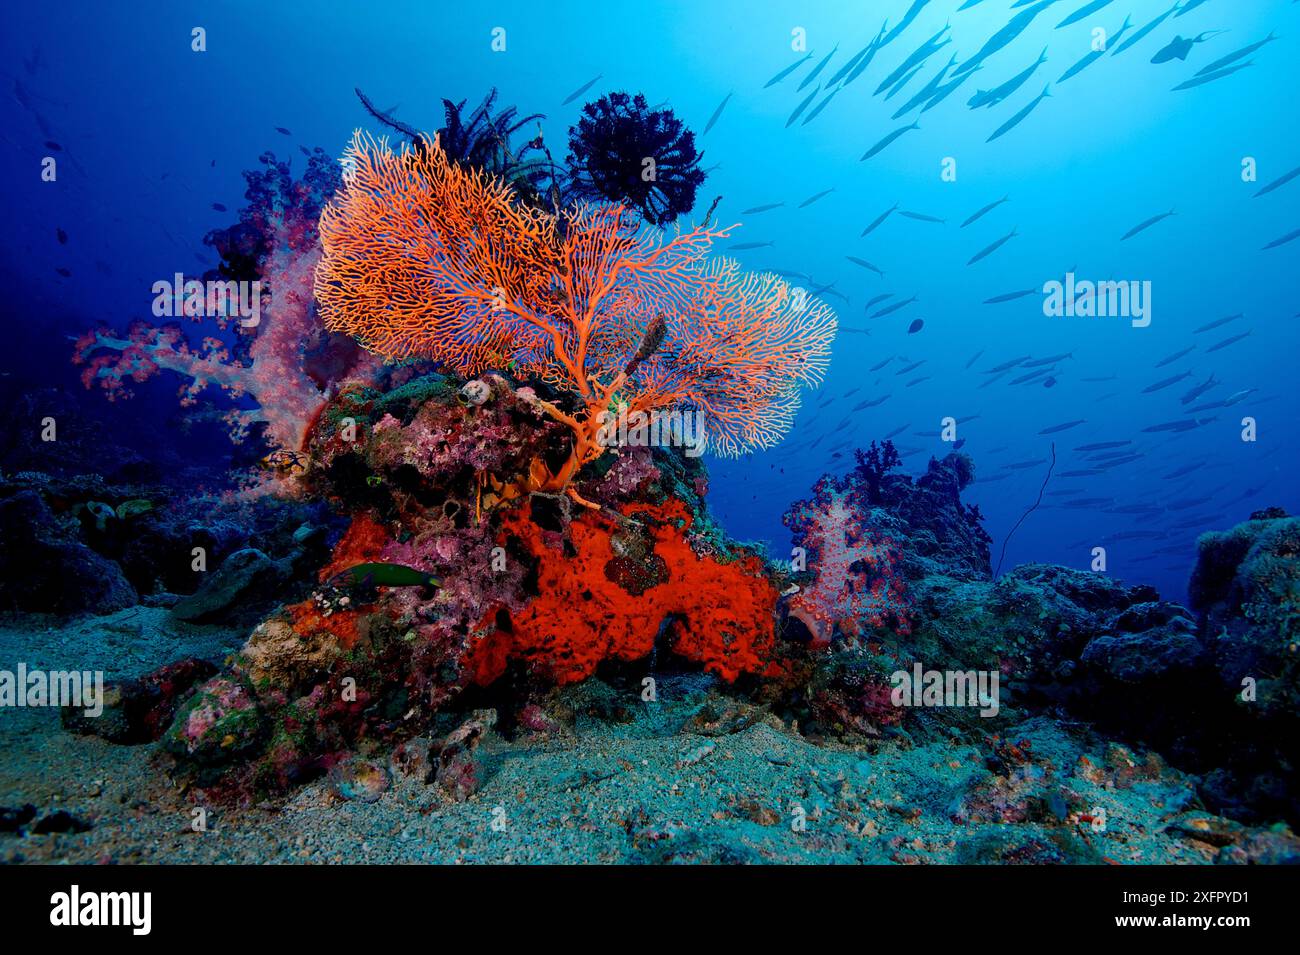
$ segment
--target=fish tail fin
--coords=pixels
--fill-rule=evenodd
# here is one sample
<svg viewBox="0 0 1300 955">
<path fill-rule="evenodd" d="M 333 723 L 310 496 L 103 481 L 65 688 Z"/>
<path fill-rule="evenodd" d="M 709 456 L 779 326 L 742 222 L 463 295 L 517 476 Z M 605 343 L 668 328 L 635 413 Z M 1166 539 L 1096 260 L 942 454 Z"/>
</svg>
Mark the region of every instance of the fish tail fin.
<svg viewBox="0 0 1300 955">
<path fill-rule="evenodd" d="M 1050 97 L 1050 81 L 1045 87 L 1042 96 L 1045 97 Z"/>
<path fill-rule="evenodd" d="M 1048 47 L 1046 45 L 1040 54 L 1037 62 L 1040 64 L 1047 61 L 1047 57 L 1046 55 Z"/>
</svg>

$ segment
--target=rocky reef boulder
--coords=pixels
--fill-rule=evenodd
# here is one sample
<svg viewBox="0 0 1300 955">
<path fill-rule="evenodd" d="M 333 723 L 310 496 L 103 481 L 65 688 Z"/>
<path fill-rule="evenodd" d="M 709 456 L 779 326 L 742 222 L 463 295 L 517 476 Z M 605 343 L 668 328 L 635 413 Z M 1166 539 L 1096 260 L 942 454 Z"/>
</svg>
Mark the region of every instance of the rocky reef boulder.
<svg viewBox="0 0 1300 955">
<path fill-rule="evenodd" d="M 906 631 L 876 628 L 852 647 L 835 642 L 813 681 L 813 686 L 851 686 L 862 721 L 874 727 L 897 725 L 911 733 L 994 732 L 998 726 L 1023 714 L 1063 709 L 1113 727 L 1184 728 L 1188 702 L 1207 688 L 1206 653 L 1193 620 L 1184 608 L 1160 601 L 1151 587 L 1129 586 L 1104 575 L 1052 565 L 1028 564 L 1003 575 L 998 580 L 954 578 L 940 573 L 905 582 L 910 625 Z M 991 719 L 986 707 L 898 710 L 890 701 L 891 675 L 911 671 L 919 664 L 924 672 L 998 674 L 1000 712 Z"/>
<path fill-rule="evenodd" d="M 1098 700 L 1097 706 L 1113 706 L 1112 696 L 1142 684 L 1158 696 L 1174 696 L 1186 689 L 1184 679 L 1195 673 L 1204 661 L 1204 649 L 1191 616 L 1183 607 L 1159 600 L 1159 595 L 1147 585 L 1130 586 L 1103 574 L 1051 565 L 1027 564 L 1000 576 L 987 601 L 996 621 L 993 629 L 1013 633 L 1022 657 L 1017 666 L 1024 681 L 1047 700 L 1082 704 L 1087 700 Z"/>
<path fill-rule="evenodd" d="M 0 609 L 64 615 L 84 613 L 109 613 L 135 604 L 139 597 L 116 563 L 94 551 L 79 539 L 76 525 L 71 518 L 58 519 L 36 489 L 24 488 L 0 499 L 0 524 L 4 529 L 4 547 L 0 549 Z"/>
<path fill-rule="evenodd" d="M 959 501 L 972 469 L 961 454 L 932 462 L 916 480 L 892 472 L 896 458 L 888 445 L 858 453 L 858 467 L 847 477 L 825 476 L 786 516 L 797 547 L 807 548 L 808 568 L 792 567 L 794 586 L 784 599 L 786 636 L 803 640 L 815 651 L 793 679 L 772 693 L 773 705 L 814 736 L 897 737 L 915 741 L 995 736 L 1018 718 L 1067 714 L 1116 739 L 1157 750 L 1198 783 L 1200 796 L 1211 810 L 1254 823 L 1300 816 L 1296 798 L 1296 613 L 1300 560 L 1300 522 L 1277 511 L 1262 512 L 1228 532 L 1204 535 L 1191 588 L 1192 610 L 1164 600 L 1148 585 L 1130 585 L 1101 573 L 1028 563 L 991 580 L 986 539 L 975 512 Z M 920 705 L 896 693 L 917 680 L 911 674 L 998 680 L 996 708 L 979 699 Z"/>
<path fill-rule="evenodd" d="M 62 723 L 70 732 L 97 736 L 114 743 L 135 744 L 157 741 L 172 723 L 178 707 L 198 683 L 211 677 L 218 671 L 210 661 L 192 658 L 169 664 L 139 678 L 110 683 L 104 686 L 103 712 L 95 717 L 86 716 L 82 708 L 67 706 L 61 710 Z"/>
<path fill-rule="evenodd" d="M 962 581 L 936 575 L 911 585 L 915 627 L 907 640 L 889 648 L 888 666 L 906 669 L 915 659 L 936 670 L 997 670 L 1001 675 L 1002 701 L 1007 714 L 1067 711 L 1121 737 L 1163 746 L 1173 751 L 1195 751 L 1205 731 L 1198 723 L 1232 707 L 1230 699 L 1216 693 L 1206 641 L 1191 614 L 1184 607 L 1161 600 L 1153 588 L 1143 585 L 1130 586 L 1104 574 L 1045 564 L 1026 564 L 992 581 Z M 958 714 L 943 717 L 950 724 Z"/>
<path fill-rule="evenodd" d="M 1251 519 L 1226 531 L 1203 534 L 1198 541 L 1198 559 L 1188 587 L 1191 606 L 1200 615 L 1217 675 L 1226 689 L 1240 695 L 1249 683 L 1254 686 L 1253 703 L 1264 715 L 1294 718 L 1300 708 L 1300 520 L 1277 508 L 1253 513 Z"/>
<path fill-rule="evenodd" d="M 213 622 L 254 622 L 278 601 L 295 596 L 294 585 L 319 567 L 327 555 L 328 515 L 323 505 L 263 495 L 246 498 L 237 495 L 187 496 L 166 485 L 116 482 L 94 473 L 61 478 L 42 471 L 0 476 L 0 511 L 3 515 L 7 546 L 0 554 L 0 609 L 51 614 L 110 613 L 141 601 L 168 607 L 180 601 L 187 618 Z M 264 554 L 275 568 L 251 566 L 249 552 L 236 559 L 225 573 L 196 568 L 194 555 L 201 551 L 207 564 L 218 569 L 237 552 L 251 550 Z M 245 577 L 254 587 L 234 586 L 236 577 Z M 219 590 L 231 591 L 222 608 Z M 210 479 L 212 475 L 194 475 L 196 484 Z"/>
<path fill-rule="evenodd" d="M 913 626 L 906 638 L 880 641 L 875 672 L 887 673 L 916 659 L 938 670 L 998 669 L 1002 674 L 1004 712 L 989 727 L 1020 714 L 1064 712 L 1118 738 L 1154 748 L 1198 780 L 1200 796 L 1211 809 L 1253 823 L 1297 816 L 1295 767 L 1300 764 L 1296 741 L 1295 590 L 1300 571 L 1297 520 L 1267 511 L 1229 531 L 1204 535 L 1191 586 L 1191 610 L 1160 599 L 1152 587 L 1127 585 L 1103 574 L 1044 564 L 1023 565 L 988 583 L 934 575 L 908 584 Z M 899 725 L 911 734 L 976 726 L 965 711 L 935 710 L 906 715 Z"/>
<path fill-rule="evenodd" d="M 256 700 L 246 685 L 227 676 L 216 676 L 204 683 L 180 709 L 163 738 L 166 749 L 189 760 L 192 764 L 208 769 L 221 766 L 256 747 L 263 729 L 262 716 Z"/>
<path fill-rule="evenodd" d="M 172 613 L 180 619 L 193 622 L 207 621 L 228 616 L 240 605 L 254 604 L 274 596 L 293 575 L 292 562 L 286 559 L 275 561 L 256 548 L 244 548 L 229 555 L 215 572 L 207 577 L 196 592 L 181 599 L 172 607 Z"/>
<path fill-rule="evenodd" d="M 1148 684 L 1154 681 L 1175 679 L 1177 675 L 1195 672 L 1202 662 L 1205 650 L 1195 630 L 1195 622 L 1174 606 L 1162 604 L 1144 604 L 1123 613 L 1114 623 L 1115 633 L 1103 635 L 1089 642 L 1080 657 L 1081 662 L 1114 683 L 1134 685 Z"/>
</svg>

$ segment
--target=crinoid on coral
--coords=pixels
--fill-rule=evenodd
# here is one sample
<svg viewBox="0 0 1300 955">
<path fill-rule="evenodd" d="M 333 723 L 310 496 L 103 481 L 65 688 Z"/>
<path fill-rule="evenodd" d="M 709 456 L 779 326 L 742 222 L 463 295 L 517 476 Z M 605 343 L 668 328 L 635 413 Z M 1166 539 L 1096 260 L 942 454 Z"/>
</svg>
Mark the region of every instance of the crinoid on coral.
<svg viewBox="0 0 1300 955">
<path fill-rule="evenodd" d="M 577 472 L 606 451 L 611 416 L 653 423 L 659 416 L 693 414 L 700 421 L 706 446 L 725 456 L 775 444 L 791 427 L 801 388 L 820 384 L 836 328 L 835 313 L 819 300 L 802 298 L 774 274 L 746 275 L 735 262 L 708 260 L 710 243 L 728 230 L 698 227 L 668 238 L 642 230 L 636 216 L 620 205 L 590 205 L 554 216 L 519 201 L 505 181 L 454 163 L 436 139 L 396 153 L 358 131 L 345 159 L 352 171 L 320 219 L 324 252 L 316 276 L 316 293 L 327 328 L 351 334 L 367 349 L 387 359 L 424 358 L 465 376 L 508 365 L 520 377 L 539 380 L 560 396 L 553 401 L 534 398 L 538 412 L 568 429 L 572 447 L 557 464 L 536 458 L 523 475 L 484 475 L 494 498 L 509 499 L 525 492 L 568 492 Z"/>
<path fill-rule="evenodd" d="M 299 450 L 308 424 L 340 379 L 373 377 L 379 365 L 345 336 L 330 335 L 315 312 L 312 285 L 320 250 L 316 228 L 321 208 L 338 184 L 338 168 L 318 149 L 310 158 L 302 180 L 294 180 L 287 164 L 267 153 L 260 157 L 264 169 L 246 172 L 248 202 L 235 226 L 211 232 L 204 240 L 222 256 L 222 265 L 202 278 L 183 281 L 174 294 L 157 285 L 164 306 L 179 298 L 179 306 L 168 313 L 210 326 L 199 347 L 192 345 L 178 321 L 155 327 L 137 320 L 123 336 L 103 327 L 89 331 L 77 341 L 73 361 L 85 366 L 82 379 L 87 388 L 100 385 L 111 400 L 131 395 L 127 381 L 142 382 L 164 369 L 189 379 L 180 388 L 181 404 L 191 407 L 210 385 L 222 389 L 230 399 L 251 398 L 256 408 L 237 405 L 224 414 L 234 441 L 244 440 L 252 426 L 262 424 L 267 442 L 282 449 Z M 235 314 L 230 305 L 234 298 L 253 307 L 249 315 Z"/>
<path fill-rule="evenodd" d="M 650 108 L 644 95 L 614 92 L 584 106 L 582 116 L 569 132 L 570 193 L 577 198 L 622 203 L 636 209 L 647 223 L 660 225 L 670 223 L 692 210 L 698 189 L 707 175 L 698 167 L 703 154 L 697 152 L 693 133 L 668 109 Z"/>
<path fill-rule="evenodd" d="M 562 204 L 565 184 L 545 143 L 540 122 L 546 115 L 535 113 L 519 118 L 517 108 L 512 106 L 493 112 L 498 92 L 494 87 L 479 106 L 467 116 L 464 112 L 467 101 L 442 100 L 445 125 L 436 130 L 439 140 L 449 159 L 460 165 L 485 172 L 509 183 L 521 201 L 535 205 L 546 205 L 557 210 Z M 359 88 L 354 90 L 365 108 L 377 121 L 401 134 L 417 152 L 423 151 L 427 136 L 387 111 L 379 110 Z M 534 121 L 538 123 L 537 134 L 516 148 L 512 141 L 514 136 Z"/>
<path fill-rule="evenodd" d="M 448 99 L 443 100 L 445 125 L 437 130 L 439 142 L 450 160 L 463 166 L 480 170 L 510 183 L 521 197 L 533 198 L 543 192 L 543 184 L 550 174 L 542 160 L 540 132 L 519 147 L 512 146 L 512 138 L 524 128 L 545 118 L 545 114 L 535 113 L 520 117 L 516 107 L 508 106 L 494 112 L 498 91 L 493 87 L 478 107 L 466 116 L 464 112 L 466 99 L 456 103 Z"/>
</svg>

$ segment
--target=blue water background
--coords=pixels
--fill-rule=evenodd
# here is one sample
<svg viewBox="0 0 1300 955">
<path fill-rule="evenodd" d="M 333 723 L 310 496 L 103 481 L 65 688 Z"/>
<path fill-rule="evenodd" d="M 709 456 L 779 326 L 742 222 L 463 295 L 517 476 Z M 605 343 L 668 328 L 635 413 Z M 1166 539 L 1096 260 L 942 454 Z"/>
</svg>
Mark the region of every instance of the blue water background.
<svg viewBox="0 0 1300 955">
<path fill-rule="evenodd" d="M 475 104 L 495 85 L 503 102 L 547 114 L 543 132 L 558 154 L 583 101 L 613 89 L 644 92 L 651 103 L 667 102 L 699 134 L 725 96 L 732 97 L 702 143 L 710 173 L 696 212 L 720 195 L 719 219 L 740 224 L 730 242 L 775 242 L 773 247 L 735 253 L 747 267 L 805 273 L 848 298 L 826 297 L 846 327 L 870 331 L 840 335 L 824 389 L 807 397 L 793 433 L 779 449 L 712 464 L 712 506 L 733 535 L 770 541 L 777 557 L 790 545 L 779 517 L 822 473 L 851 466 L 851 450 L 900 427 L 909 472 L 948 448 L 933 436 L 943 417 L 979 416 L 958 429 L 982 479 L 967 494 L 985 513 L 996 557 L 1008 530 L 1037 496 L 1055 440 L 1058 472 L 1088 468 L 1077 445 L 1130 439 L 1143 458 L 1086 479 L 1053 477 L 1043 503 L 1009 543 L 1006 565 L 1037 559 L 1085 568 L 1095 545 L 1108 547 L 1108 572 L 1182 597 L 1198 532 L 1228 525 L 1269 504 L 1297 511 L 1296 374 L 1300 241 L 1265 252 L 1264 244 L 1300 227 L 1300 179 L 1258 199 L 1251 194 L 1300 162 L 1295 90 L 1300 73 L 1300 5 L 1278 0 L 1209 0 L 1118 56 L 1107 55 L 1059 87 L 1055 80 L 1089 49 L 1094 26 L 1114 31 L 1129 13 L 1135 29 L 1168 8 L 1165 0 L 1116 0 L 1072 27 L 1054 27 L 1083 0 L 1059 0 L 912 131 L 866 163 L 860 155 L 900 124 L 889 116 L 953 54 L 966 58 L 1015 14 L 1000 0 L 957 11 L 959 0 L 936 0 L 810 123 L 786 125 L 804 75 L 838 44 L 821 82 L 909 7 L 911 0 L 881 2 L 798 4 L 730 2 L 520 4 L 164 3 L 26 5 L 6 8 L 0 33 L 0 164 L 5 228 L 0 233 L 3 398 L 52 385 L 79 389 L 67 337 L 101 321 L 118 327 L 148 314 L 154 280 L 216 264 L 201 236 L 234 220 L 245 187 L 240 173 L 269 149 L 303 167 L 299 144 L 340 152 L 355 126 L 373 127 L 352 93 L 356 86 L 418 128 L 440 126 L 442 96 Z M 84 408 L 139 446 L 219 460 L 231 453 L 216 425 L 178 429 L 174 379 L 161 376 L 120 407 L 87 393 Z M 1039 293 L 999 306 L 983 300 L 1060 277 L 1070 267 L 1080 278 L 1152 281 L 1154 318 L 1146 329 L 1119 318 L 1046 318 Z M 1222 382 L 1199 401 L 1259 389 L 1203 426 L 1182 434 L 1143 433 L 1144 427 L 1188 416 L 1179 397 L 1212 374 Z M 882 77 L 949 21 L 953 38 L 892 101 L 871 95 Z M 1254 66 L 1196 90 L 1170 91 L 1210 61 L 1273 31 L 1282 38 L 1253 55 Z M 1054 372 L 1055 385 L 987 383 L 986 369 L 1015 357 L 1072 353 Z M 968 110 L 969 96 L 1018 74 L 1047 46 L 1048 62 L 1009 100 L 992 109 Z M 1194 48 L 1185 63 L 1148 62 L 1171 38 L 1228 29 Z M 763 83 L 802 55 L 791 51 L 792 29 L 804 28 L 813 59 L 772 89 Z M 1052 92 L 1018 128 L 990 144 L 986 137 L 1051 82 Z M 864 303 L 883 291 L 919 301 L 889 316 L 868 320 Z M 861 230 L 893 204 L 947 220 L 941 225 L 893 216 L 864 239 Z M 1125 242 L 1119 238 L 1142 220 L 1172 209 L 1177 214 Z M 966 260 L 1014 227 L 1020 234 L 980 263 Z M 39 161 L 51 153 L 61 159 L 58 183 L 40 182 Z M 1006 194 L 1011 199 L 966 229 L 965 217 Z M 1186 369 L 1191 377 L 1151 395 L 1141 389 Z M 1193 328 L 1238 311 L 1244 318 L 1197 336 Z M 207 29 L 207 53 L 190 51 L 192 27 Z M 1250 337 L 1210 355 L 1207 346 L 1245 330 Z M 1059 506 L 1077 498 L 1113 498 L 1104 508 Z M 1162 369 L 1155 362 L 1195 342 L 1196 351 Z M 568 107 L 560 102 L 598 73 L 603 78 Z M 1241 418 L 1257 419 L 1258 441 L 1241 441 Z M 1078 418 L 1087 423 L 1049 437 L 1039 431 Z M 849 254 L 879 265 L 884 279 L 845 260 Z M 745 218 L 740 210 L 776 201 L 785 207 Z M 1243 158 L 1258 162 L 1258 182 L 1242 181 Z M 491 50 L 494 27 L 506 28 L 506 52 Z M 888 394 L 883 404 L 853 413 L 854 403 Z M 1142 503 L 1157 508 L 1141 516 L 1112 509 Z M 956 181 L 941 179 L 945 157 L 956 160 Z M 801 210 L 799 203 L 832 186 L 834 192 Z M 918 371 L 900 378 L 900 367 L 924 359 Z"/>
</svg>

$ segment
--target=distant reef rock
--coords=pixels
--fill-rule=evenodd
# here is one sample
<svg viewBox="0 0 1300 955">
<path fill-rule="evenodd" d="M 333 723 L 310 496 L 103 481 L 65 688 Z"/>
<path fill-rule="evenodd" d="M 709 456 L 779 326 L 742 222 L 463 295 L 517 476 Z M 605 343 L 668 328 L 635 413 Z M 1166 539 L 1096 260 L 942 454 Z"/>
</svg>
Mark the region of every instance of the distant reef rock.
<svg viewBox="0 0 1300 955">
<path fill-rule="evenodd" d="M 65 617 L 110 613 L 135 604 L 176 607 L 177 618 L 208 623 L 254 623 L 295 590 L 309 586 L 308 579 L 329 553 L 325 545 L 332 517 L 324 505 L 264 497 L 253 499 L 203 488 L 218 483 L 211 474 L 187 495 L 170 486 L 109 480 L 95 473 L 63 478 L 36 470 L 0 475 L 0 521 L 5 530 L 5 546 L 0 549 L 0 610 Z"/>
<path fill-rule="evenodd" d="M 30 489 L 23 489 L 0 499 L 0 524 L 4 529 L 4 546 L 0 550 L 0 610 L 66 614 L 89 613 L 109 613 L 135 604 L 139 597 L 118 564 L 95 551 L 83 542 L 70 522 L 58 520 L 40 494 Z"/>
<path fill-rule="evenodd" d="M 1225 688 L 1238 694 L 1251 687 L 1261 715 L 1282 718 L 1300 711 L 1300 519 L 1275 508 L 1254 512 L 1249 520 L 1227 531 L 1203 534 L 1198 541 L 1198 561 L 1189 584 L 1189 600 L 1200 619 L 1214 670 Z"/>
</svg>

